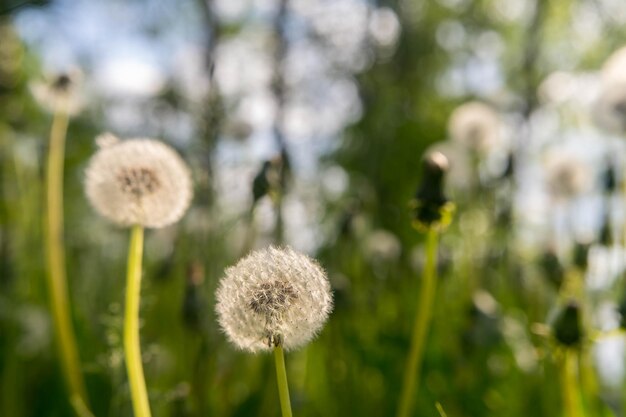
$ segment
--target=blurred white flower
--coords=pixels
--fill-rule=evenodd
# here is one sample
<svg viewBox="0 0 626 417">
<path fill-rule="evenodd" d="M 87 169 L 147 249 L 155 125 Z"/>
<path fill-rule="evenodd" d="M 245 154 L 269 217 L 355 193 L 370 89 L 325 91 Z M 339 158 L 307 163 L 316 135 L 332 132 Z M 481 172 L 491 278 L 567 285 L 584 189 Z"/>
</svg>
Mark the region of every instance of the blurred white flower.
<svg viewBox="0 0 626 417">
<path fill-rule="evenodd" d="M 159 141 L 151 139 L 132 139 L 121 142 L 111 134 L 105 134 L 96 139 L 101 148 L 92 158 L 86 171 L 85 187 L 87 196 L 93 206 L 101 215 L 122 226 L 140 225 L 151 228 L 160 228 L 178 221 L 188 209 L 192 196 L 192 183 L 189 169 L 179 155 L 170 147 Z"/>
<path fill-rule="evenodd" d="M 605 86 L 597 100 L 593 113 L 594 119 L 597 125 L 610 132 L 617 134 L 621 134 L 626 133 L 626 82 Z"/>
<path fill-rule="evenodd" d="M 316 261 L 289 248 L 270 247 L 253 252 L 225 271 L 225 276 L 221 279 L 217 293 L 216 310 L 221 327 L 231 341 L 239 348 L 253 352 L 270 350 L 279 342 L 287 350 L 299 347 L 309 342 L 319 331 L 327 319 L 332 307 L 332 297 L 328 280 L 324 271 Z"/>
<path fill-rule="evenodd" d="M 606 84 L 621 83 L 619 84 L 626 83 L 626 46 L 615 51 L 605 62 L 601 71 L 602 82 Z"/>
<path fill-rule="evenodd" d="M 577 83 L 576 77 L 574 74 L 563 71 L 555 71 L 547 76 L 540 84 L 538 90 L 538 95 L 542 102 L 550 104 L 559 104 L 564 102 L 571 98 L 576 93 Z"/>
<path fill-rule="evenodd" d="M 396 43 L 400 33 L 400 23 L 397 16 L 393 10 L 387 7 L 382 7 L 372 11 L 370 15 L 369 30 L 370 35 L 378 45 L 385 47 L 393 46 Z"/>
<path fill-rule="evenodd" d="M 553 151 L 546 156 L 544 163 L 547 189 L 552 196 L 558 199 L 570 199 L 588 190 L 592 184 L 590 167 L 576 157 L 568 153 Z"/>
<path fill-rule="evenodd" d="M 448 127 L 451 138 L 455 141 L 476 152 L 486 152 L 498 143 L 500 126 L 499 118 L 495 111 L 489 106 L 481 102 L 473 101 L 464 104 L 455 109 L 450 117 Z"/>
<path fill-rule="evenodd" d="M 82 72 L 78 69 L 74 69 L 65 73 L 61 73 L 54 76 L 49 77 L 44 81 L 36 81 L 30 84 L 30 88 L 33 95 L 40 106 L 52 113 L 63 112 L 71 116 L 78 114 L 83 109 L 84 101 L 81 92 L 81 86 L 83 78 Z"/>
<path fill-rule="evenodd" d="M 392 233 L 383 229 L 377 229 L 369 234 L 365 243 L 365 247 L 364 249 L 367 259 L 392 261 L 398 259 L 401 253 L 401 244 L 398 238 Z"/>
</svg>

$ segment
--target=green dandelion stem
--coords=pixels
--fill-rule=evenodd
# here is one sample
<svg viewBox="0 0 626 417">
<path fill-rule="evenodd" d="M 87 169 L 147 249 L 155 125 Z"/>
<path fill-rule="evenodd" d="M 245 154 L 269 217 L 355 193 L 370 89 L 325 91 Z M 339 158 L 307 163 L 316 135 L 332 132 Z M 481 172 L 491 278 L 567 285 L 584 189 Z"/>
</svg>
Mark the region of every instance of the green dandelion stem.
<svg viewBox="0 0 626 417">
<path fill-rule="evenodd" d="M 284 417 L 292 417 L 292 413 L 286 372 L 283 348 L 281 344 L 277 344 L 274 349 L 274 353 L 276 368 L 278 389 L 279 393 L 282 415 Z"/>
<path fill-rule="evenodd" d="M 46 275 L 53 321 L 58 346 L 62 369 L 70 394 L 70 402 L 78 415 L 83 415 L 88 403 L 84 381 L 80 368 L 80 364 L 76 340 L 71 320 L 65 262 L 63 215 L 63 177 L 65 141 L 69 119 L 67 113 L 62 111 L 57 111 L 54 116 L 50 136 L 47 166 L 46 171 L 46 211 L 44 223 L 47 271 Z"/>
<path fill-rule="evenodd" d="M 577 378 L 577 354 L 575 350 L 569 348 L 565 350 L 560 368 L 561 374 L 561 384 L 563 407 L 563 417 L 585 417 L 581 407 Z"/>
<path fill-rule="evenodd" d="M 132 403 L 135 417 L 150 417 L 151 415 L 143 369 L 140 347 L 139 328 L 139 314 L 141 283 L 142 263 L 144 230 L 142 226 L 134 225 L 131 232 L 128 261 L 124 327 L 124 348 L 126 365 Z"/>
<path fill-rule="evenodd" d="M 426 259 L 423 271 L 422 285 L 418 302 L 409 355 L 406 365 L 403 384 L 397 417 L 408 417 L 411 413 L 416 392 L 419 386 L 419 379 L 424 349 L 432 314 L 432 310 L 436 288 L 436 264 L 437 256 L 438 236 L 437 232 L 434 228 L 430 228 L 427 233 L 426 248 Z"/>
</svg>

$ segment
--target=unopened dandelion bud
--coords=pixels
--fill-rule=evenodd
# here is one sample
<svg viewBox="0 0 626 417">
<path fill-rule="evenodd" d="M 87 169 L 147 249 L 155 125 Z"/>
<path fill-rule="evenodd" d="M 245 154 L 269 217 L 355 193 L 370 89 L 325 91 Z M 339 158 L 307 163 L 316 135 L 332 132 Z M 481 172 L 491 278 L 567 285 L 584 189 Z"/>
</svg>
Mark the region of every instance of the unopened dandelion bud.
<svg viewBox="0 0 626 417">
<path fill-rule="evenodd" d="M 539 261 L 539 265 L 541 268 L 546 279 L 558 289 L 560 288 L 564 280 L 565 271 L 555 251 L 550 249 L 544 252 Z"/>
<path fill-rule="evenodd" d="M 132 139 L 124 141 L 116 141 L 110 136 L 99 136 L 98 141 L 101 147 L 92 158 L 86 171 L 85 189 L 88 199 L 97 212 L 117 224 L 123 226 L 138 225 L 149 228 L 159 228 L 177 222 L 187 210 L 192 197 L 192 184 L 189 169 L 177 153 L 170 147 L 159 141 L 151 139 Z"/>
<path fill-rule="evenodd" d="M 617 179 L 616 168 L 613 163 L 609 161 L 606 166 L 602 174 L 602 186 L 604 193 L 611 194 L 615 192 L 617 188 Z"/>
<path fill-rule="evenodd" d="M 221 279 L 217 293 L 216 310 L 221 327 L 231 342 L 239 348 L 253 352 L 268 350 L 280 345 L 289 350 L 299 347 L 309 342 L 321 329 L 332 309 L 332 299 L 329 282 L 324 271 L 316 261 L 289 248 L 272 247 L 253 252 L 225 271 L 225 276 Z"/>
<path fill-rule="evenodd" d="M 446 197 L 444 191 L 444 178 L 449 166 L 447 158 L 441 152 L 433 152 L 426 157 L 423 161 L 423 170 L 422 181 L 412 202 L 414 218 L 414 226 L 419 229 L 427 229 L 431 227 L 445 226 L 449 223 L 451 215 L 452 205 Z"/>
<path fill-rule="evenodd" d="M 611 220 L 609 213 L 605 212 L 602 217 L 602 221 L 598 239 L 599 243 L 604 246 L 610 246 L 614 240 L 612 227 Z"/>
<path fill-rule="evenodd" d="M 620 328 L 624 330 L 626 330 L 626 295 L 624 296 L 623 296 L 621 301 L 619 305 L 618 306 L 618 312 L 620 315 Z"/>
<path fill-rule="evenodd" d="M 268 193 L 270 188 L 270 182 L 268 176 L 270 169 L 271 165 L 271 161 L 265 160 L 259 171 L 256 175 L 253 180 L 252 188 L 253 200 L 253 204 L 254 204 Z"/>
<path fill-rule="evenodd" d="M 426 157 L 423 162 L 423 176 L 422 183 L 416 195 L 416 198 L 437 205 L 442 205 L 446 203 L 447 199 L 444 194 L 444 176 L 448 168 L 448 160 L 441 152 L 434 152 Z"/>
<path fill-rule="evenodd" d="M 580 311 L 580 305 L 575 301 L 570 301 L 559 313 L 556 318 L 553 325 L 553 330 L 556 341 L 565 346 L 570 347 L 580 344 L 583 336 L 583 331 L 581 326 Z"/>
<path fill-rule="evenodd" d="M 573 260 L 573 264 L 578 268 L 583 271 L 587 270 L 589 253 L 592 245 L 592 241 L 577 241 L 574 246 Z"/>
</svg>

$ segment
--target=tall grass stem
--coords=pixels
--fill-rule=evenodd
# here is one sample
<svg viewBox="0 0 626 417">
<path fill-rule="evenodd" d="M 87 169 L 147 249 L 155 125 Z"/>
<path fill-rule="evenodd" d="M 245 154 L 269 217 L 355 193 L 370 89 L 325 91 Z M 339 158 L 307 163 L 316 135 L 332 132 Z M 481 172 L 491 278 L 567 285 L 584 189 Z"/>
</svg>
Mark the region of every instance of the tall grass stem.
<svg viewBox="0 0 626 417">
<path fill-rule="evenodd" d="M 67 113 L 63 111 L 57 111 L 54 115 L 51 129 L 46 174 L 46 216 L 44 222 L 48 287 L 50 303 L 62 369 L 69 391 L 71 404 L 78 416 L 84 416 L 86 409 L 88 414 L 88 403 L 85 386 L 81 370 L 76 340 L 71 319 L 65 261 L 63 203 L 63 181 L 65 142 L 69 120 Z"/>
<path fill-rule="evenodd" d="M 433 227 L 427 232 L 426 243 L 426 258 L 424 266 L 421 289 L 417 305 L 413 331 L 409 356 L 406 365 L 402 389 L 397 416 L 400 417 L 407 417 L 411 415 L 414 400 L 419 384 L 419 380 L 425 344 L 427 337 L 431 319 L 434 300 L 436 289 L 436 271 L 438 240 L 438 233 Z"/>
<path fill-rule="evenodd" d="M 142 226 L 136 225 L 131 228 L 131 234 L 128 259 L 124 327 L 123 333 L 125 358 L 132 404 L 135 417 L 150 417 L 151 415 L 141 356 L 139 332 L 139 315 L 141 283 L 144 230 Z"/>
</svg>

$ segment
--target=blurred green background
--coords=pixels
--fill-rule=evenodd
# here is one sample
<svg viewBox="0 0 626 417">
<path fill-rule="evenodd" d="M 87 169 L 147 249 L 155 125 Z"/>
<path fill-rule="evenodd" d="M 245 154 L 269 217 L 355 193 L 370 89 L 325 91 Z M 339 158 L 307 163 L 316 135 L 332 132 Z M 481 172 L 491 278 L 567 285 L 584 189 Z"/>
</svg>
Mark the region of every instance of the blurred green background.
<svg viewBox="0 0 626 417">
<path fill-rule="evenodd" d="M 154 416 L 274 416 L 280 414 L 272 357 L 236 351 L 216 326 L 213 295 L 222 271 L 252 248 L 286 243 L 317 258 L 329 273 L 336 306 L 321 335 L 306 348 L 286 355 L 294 416 L 392 416 L 396 410 L 420 285 L 423 235 L 411 227 L 410 201 L 421 179 L 421 157 L 435 143 L 452 161 L 448 190 L 457 207 L 453 223 L 442 236 L 439 252 L 439 285 L 414 416 L 437 416 L 437 401 L 449 416 L 562 416 L 557 364 L 558 348 L 545 328 L 564 301 L 558 285 L 568 274 L 585 274 L 585 333 L 581 377 L 588 416 L 623 416 L 625 340 L 618 330 L 623 289 L 623 194 L 602 186 L 609 169 L 621 184 L 624 149 L 620 135 L 594 125 L 603 62 L 626 40 L 626 8 L 619 0 L 397 0 L 258 0 L 2 1 L 0 8 L 0 417 L 72 416 L 57 359 L 45 282 L 42 235 L 43 176 L 51 117 L 32 96 L 32 84 L 76 67 L 82 69 L 84 110 L 70 121 L 65 160 L 65 239 L 73 318 L 92 409 L 96 416 L 131 416 L 131 409 L 121 344 L 122 311 L 128 233 L 97 217 L 83 194 L 83 173 L 99 133 L 107 130 L 123 137 L 157 137 L 176 147 L 192 167 L 195 184 L 194 204 L 180 224 L 146 234 L 141 334 L 147 383 Z M 448 118 L 457 106 L 472 99 L 489 103 L 499 116 L 498 143 L 480 155 L 449 141 Z M 572 198 L 552 197 L 547 152 L 575 156 L 587 166 L 588 187 Z M 255 202 L 251 184 L 265 162 L 280 155 L 286 168 L 280 207 L 266 194 Z"/>
</svg>

